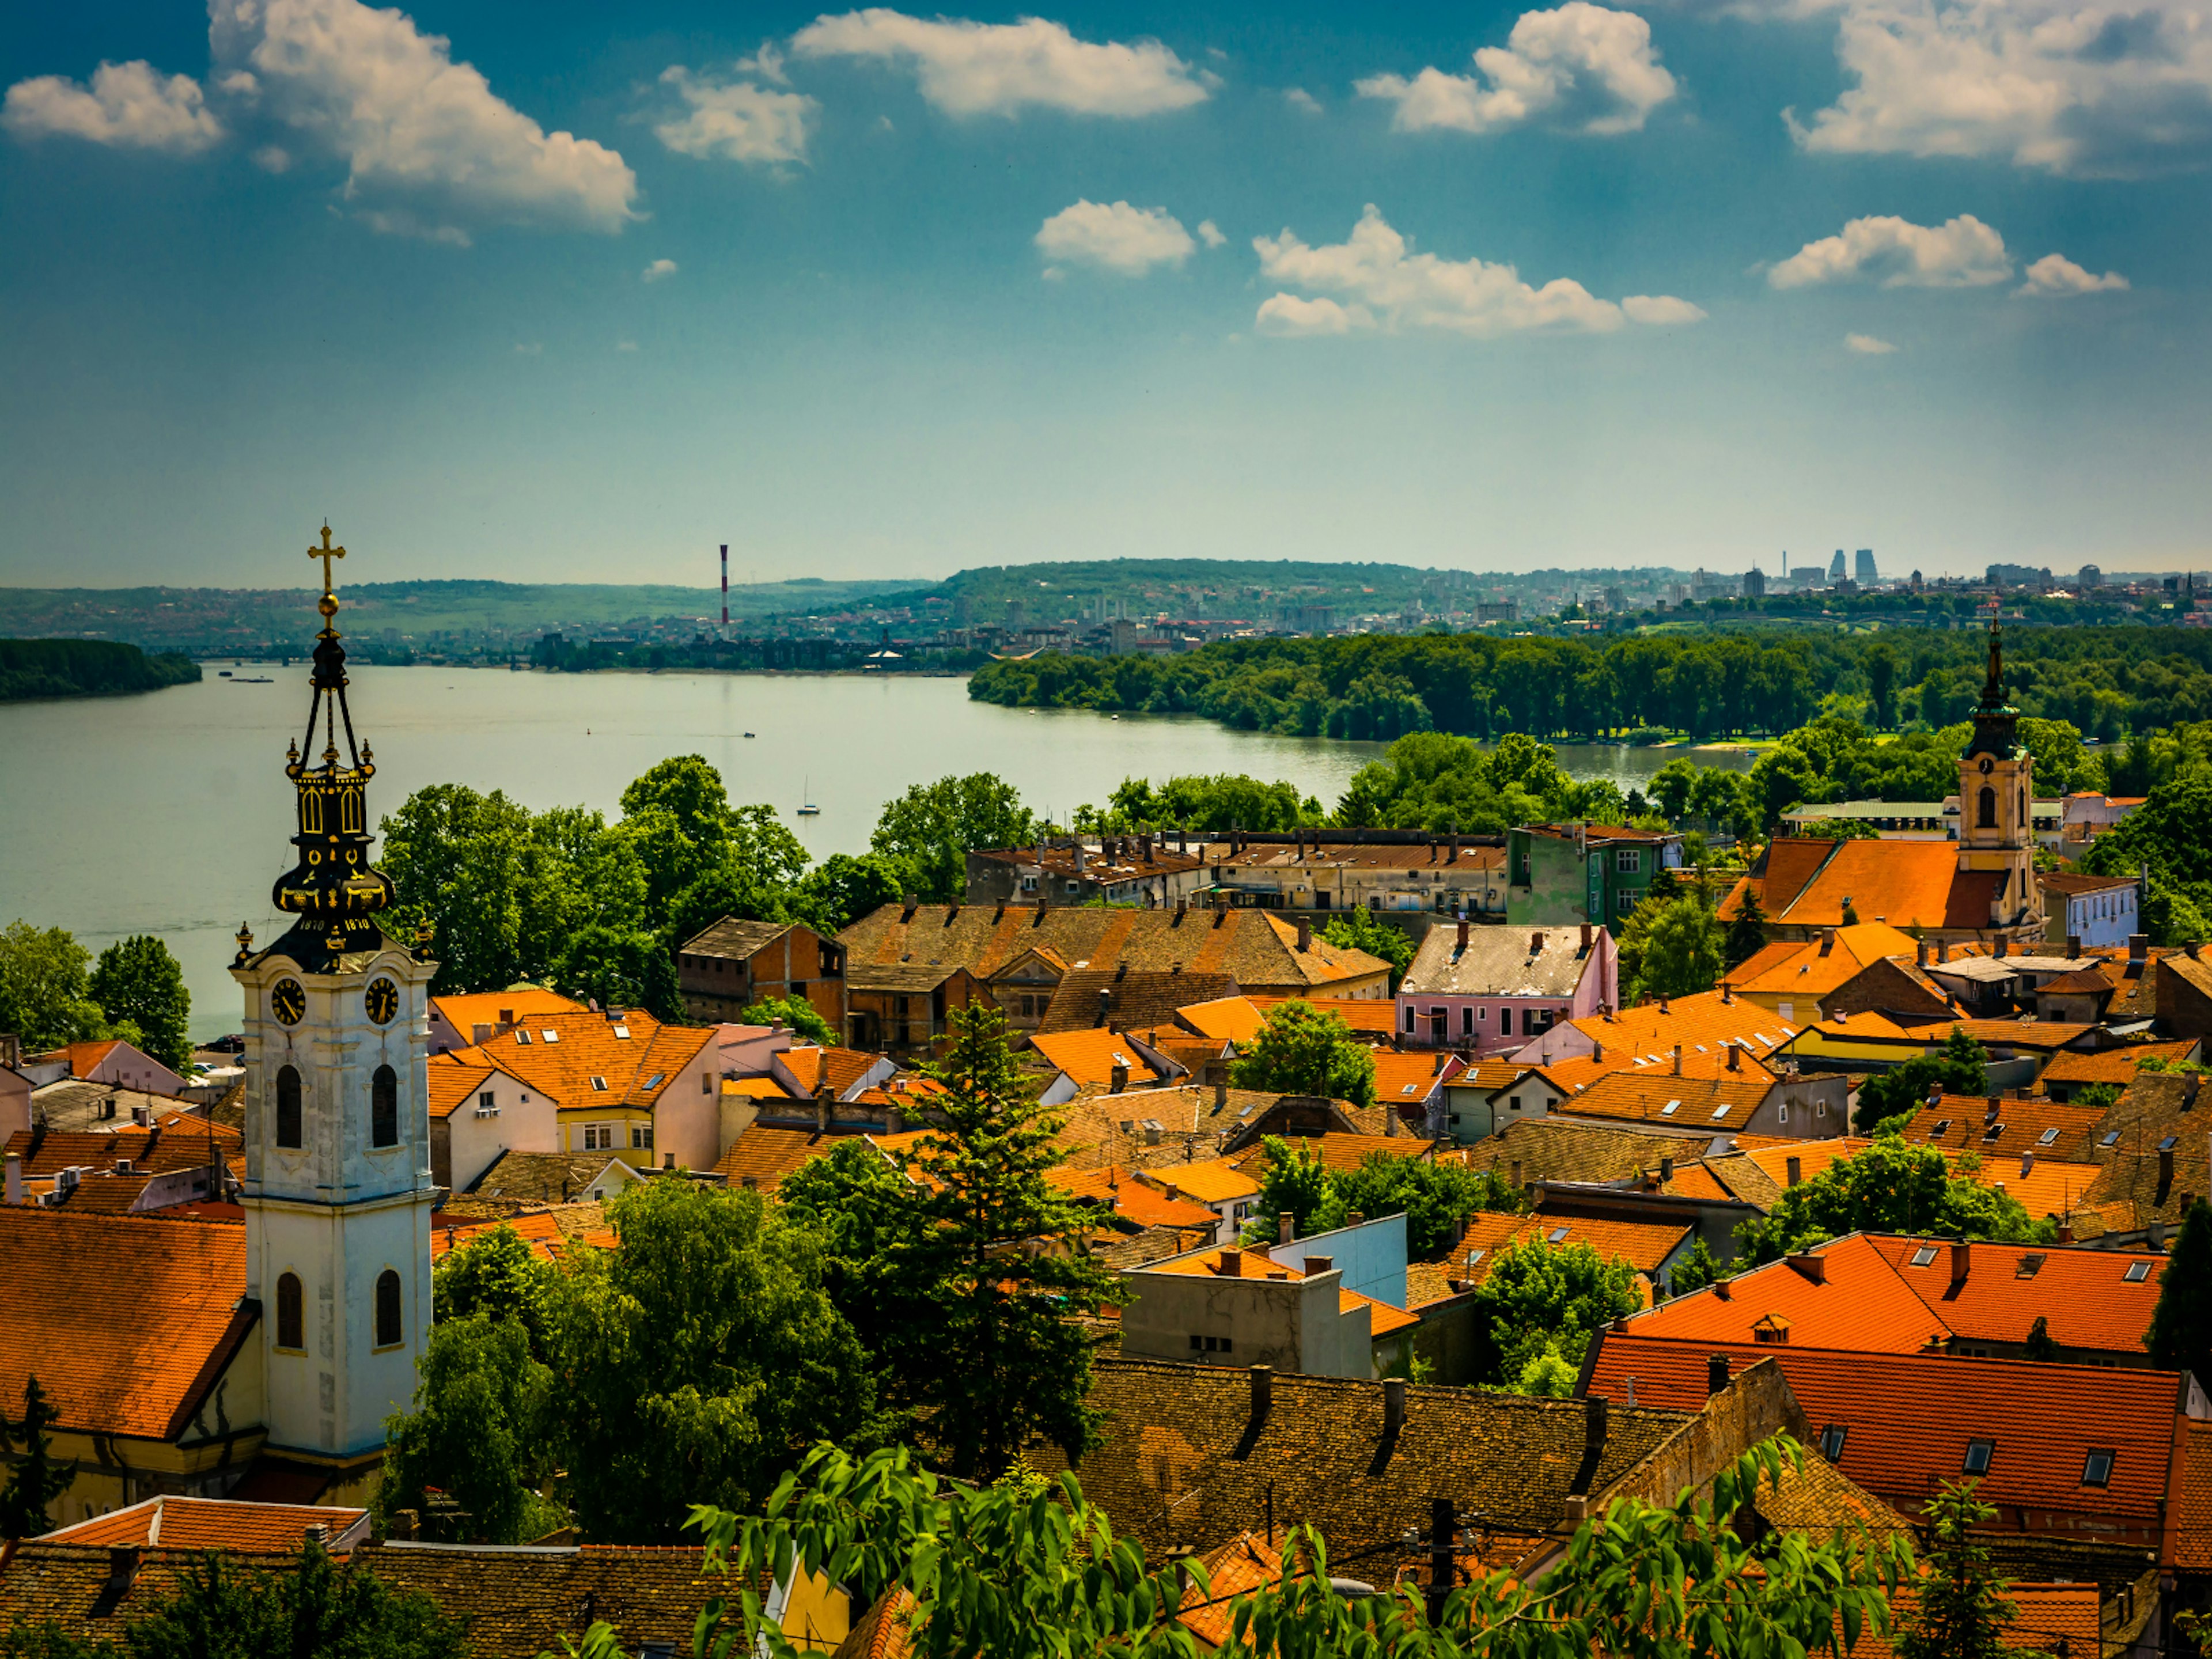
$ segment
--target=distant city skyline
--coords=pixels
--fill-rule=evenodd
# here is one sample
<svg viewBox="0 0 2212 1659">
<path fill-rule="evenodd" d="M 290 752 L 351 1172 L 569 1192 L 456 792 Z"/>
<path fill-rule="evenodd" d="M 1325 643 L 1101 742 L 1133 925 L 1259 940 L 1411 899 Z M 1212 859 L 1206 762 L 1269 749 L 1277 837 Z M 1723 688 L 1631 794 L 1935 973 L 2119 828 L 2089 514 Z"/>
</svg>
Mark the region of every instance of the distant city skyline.
<svg viewBox="0 0 2212 1659">
<path fill-rule="evenodd" d="M 122 1 L 15 15 L 0 51 L 0 584 L 280 586 L 325 514 L 356 555 L 343 578 L 714 583 L 715 545 L 731 544 L 731 579 L 939 577 L 974 566 L 1122 556 L 1377 560 L 1480 572 L 1652 566 L 1766 572 L 1871 546 L 1886 576 L 1979 574 L 1990 562 L 2153 573 L 2207 565 L 2211 124 L 2174 115 L 2212 101 L 2204 0 L 2158 0 L 2105 21 L 2051 0 L 1901 10 L 1890 0 L 1400 9 L 1109 4 L 940 15 L 660 0 L 626 9 L 443 0 L 212 0 L 211 9 Z"/>
</svg>

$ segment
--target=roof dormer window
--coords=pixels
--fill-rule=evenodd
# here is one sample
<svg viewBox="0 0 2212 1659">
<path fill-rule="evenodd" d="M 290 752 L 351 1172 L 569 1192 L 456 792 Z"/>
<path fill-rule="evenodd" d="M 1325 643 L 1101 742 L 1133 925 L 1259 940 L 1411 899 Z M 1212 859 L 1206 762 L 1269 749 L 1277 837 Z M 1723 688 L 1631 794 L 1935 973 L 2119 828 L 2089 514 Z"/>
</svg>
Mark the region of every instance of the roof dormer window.
<svg viewBox="0 0 2212 1659">
<path fill-rule="evenodd" d="M 1924 1267 L 1933 1265 L 1939 1255 L 1937 1249 L 1931 1245 L 1923 1245 L 1915 1250 L 1909 1264 L 1915 1267 Z"/>
<path fill-rule="evenodd" d="M 2129 1263 L 2124 1273 L 2124 1282 L 2130 1284 L 2140 1284 L 2148 1281 L 2152 1264 L 2147 1261 L 2138 1261 Z"/>
<path fill-rule="evenodd" d="M 1848 1433 L 1847 1425 L 1832 1424 L 1824 1428 L 1820 1437 L 1820 1449 L 1823 1456 L 1832 1463 L 1839 1461 L 1846 1443 Z"/>
<path fill-rule="evenodd" d="M 544 1042 L 550 1044 L 558 1042 L 559 1034 L 556 1030 L 547 1028 L 540 1030 L 540 1036 Z"/>
<path fill-rule="evenodd" d="M 2049 1146 L 2054 1145 L 2059 1138 L 2060 1129 L 2055 1126 L 2044 1131 L 2039 1138 L 2038 1144 L 2042 1146 Z"/>
<path fill-rule="evenodd" d="M 594 1091 L 605 1092 L 610 1089 L 605 1077 L 594 1075 L 590 1078 L 591 1085 Z"/>
<path fill-rule="evenodd" d="M 1975 1437 L 1968 1442 L 1962 1465 L 1962 1473 L 1972 1476 L 1985 1476 L 1990 1467 L 1994 1452 L 1994 1440 Z"/>
<path fill-rule="evenodd" d="M 1939 1138 L 1947 1133 L 1950 1127 L 1951 1121 L 1948 1118 L 1939 1120 L 1930 1127 L 1930 1138 Z"/>
<path fill-rule="evenodd" d="M 1553 1228 L 1547 1236 L 1548 1243 L 1555 1245 L 1564 1243 L 1567 1239 L 1570 1231 L 1569 1227 L 1562 1225 Z"/>
<path fill-rule="evenodd" d="M 2091 1449 L 2087 1453 L 2081 1480 L 2082 1485 L 2100 1487 L 2109 1486 L 2115 1458 L 2115 1453 L 2110 1449 Z"/>
<path fill-rule="evenodd" d="M 617 1024 L 612 1027 L 612 1034 L 617 1040 L 629 1040 L 631 1035 L 629 1030 L 626 1024 Z"/>
</svg>

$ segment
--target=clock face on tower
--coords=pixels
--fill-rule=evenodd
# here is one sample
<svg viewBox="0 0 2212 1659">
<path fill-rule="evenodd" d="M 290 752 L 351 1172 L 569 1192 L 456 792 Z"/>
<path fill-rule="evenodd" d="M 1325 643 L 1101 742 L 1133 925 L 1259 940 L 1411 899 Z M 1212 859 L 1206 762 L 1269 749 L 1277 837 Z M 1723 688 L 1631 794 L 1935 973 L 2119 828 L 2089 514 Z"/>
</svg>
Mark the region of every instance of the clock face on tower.
<svg viewBox="0 0 2212 1659">
<path fill-rule="evenodd" d="M 1979 771 L 1984 775 L 1990 774 L 1993 769 L 1993 762 L 1989 757 L 1984 757 L 1979 764 Z"/>
<path fill-rule="evenodd" d="M 390 978 L 380 977 L 368 985 L 365 996 L 366 1012 L 372 1021 L 380 1025 L 387 1024 L 396 1017 L 399 1004 L 399 994 L 396 985 Z"/>
<path fill-rule="evenodd" d="M 296 981 L 288 978 L 277 983 L 271 995 L 271 1007 L 278 1020 L 287 1026 L 297 1024 L 306 1012 L 306 1000 L 303 989 Z"/>
</svg>

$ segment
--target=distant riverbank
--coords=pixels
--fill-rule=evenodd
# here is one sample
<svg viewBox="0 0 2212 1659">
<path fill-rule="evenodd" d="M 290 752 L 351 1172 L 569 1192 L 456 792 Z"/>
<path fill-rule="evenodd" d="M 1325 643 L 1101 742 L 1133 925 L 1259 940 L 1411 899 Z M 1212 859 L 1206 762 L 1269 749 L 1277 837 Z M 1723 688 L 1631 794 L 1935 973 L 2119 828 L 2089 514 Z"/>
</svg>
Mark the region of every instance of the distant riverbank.
<svg viewBox="0 0 2212 1659">
<path fill-rule="evenodd" d="M 41 640 L 0 640 L 0 702 L 139 693 L 198 682 L 203 677 L 199 666 L 181 653 L 164 653 L 149 655 L 133 644 L 90 640 L 45 639 Z"/>
</svg>

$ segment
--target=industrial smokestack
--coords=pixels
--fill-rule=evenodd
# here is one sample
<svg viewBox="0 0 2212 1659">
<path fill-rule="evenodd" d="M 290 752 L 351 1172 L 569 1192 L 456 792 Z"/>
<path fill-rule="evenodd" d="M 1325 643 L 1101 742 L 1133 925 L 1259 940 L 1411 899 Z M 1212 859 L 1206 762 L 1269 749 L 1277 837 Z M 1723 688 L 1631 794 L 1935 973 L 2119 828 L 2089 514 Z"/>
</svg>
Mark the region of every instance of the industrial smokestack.
<svg viewBox="0 0 2212 1659">
<path fill-rule="evenodd" d="M 728 544 L 725 544 L 720 545 L 721 626 L 726 631 L 729 625 L 727 560 Z"/>
</svg>

